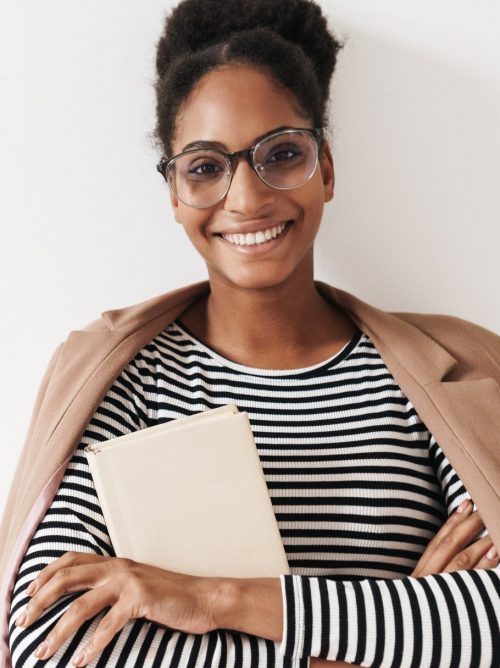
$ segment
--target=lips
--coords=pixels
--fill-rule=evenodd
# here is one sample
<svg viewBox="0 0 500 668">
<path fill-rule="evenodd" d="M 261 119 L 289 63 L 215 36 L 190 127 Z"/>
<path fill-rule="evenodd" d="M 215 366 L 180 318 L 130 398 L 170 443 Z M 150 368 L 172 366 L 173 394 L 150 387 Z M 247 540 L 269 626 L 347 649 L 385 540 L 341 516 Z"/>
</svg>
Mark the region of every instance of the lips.
<svg viewBox="0 0 500 668">
<path fill-rule="evenodd" d="M 281 235 L 286 227 L 286 223 L 282 223 L 282 224 L 254 232 L 249 232 L 245 234 L 242 233 L 222 234 L 222 237 L 229 242 L 236 245 L 244 245 L 246 246 L 265 243 L 274 239 Z"/>
<path fill-rule="evenodd" d="M 265 244 L 281 236 L 285 230 L 293 221 L 289 220 L 285 222 L 273 225 L 269 225 L 265 227 L 261 225 L 257 228 L 257 226 L 253 226 L 253 230 L 247 226 L 242 227 L 235 231 L 218 233 L 217 236 L 221 237 L 234 246 L 252 246 Z"/>
<path fill-rule="evenodd" d="M 288 232 L 294 221 L 290 220 L 275 226 L 262 228 L 255 233 L 249 232 L 245 234 L 241 233 L 229 234 L 216 234 L 221 240 L 225 244 L 232 248 L 237 252 L 254 254 L 264 252 L 279 245 L 284 237 L 286 237 Z"/>
</svg>

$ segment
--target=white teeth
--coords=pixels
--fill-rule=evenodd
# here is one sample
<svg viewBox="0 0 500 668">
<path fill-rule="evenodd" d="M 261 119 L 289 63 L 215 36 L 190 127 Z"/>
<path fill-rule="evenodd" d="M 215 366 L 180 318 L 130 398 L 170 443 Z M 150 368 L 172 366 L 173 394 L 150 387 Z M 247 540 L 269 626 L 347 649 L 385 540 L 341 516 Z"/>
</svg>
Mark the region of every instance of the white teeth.
<svg viewBox="0 0 500 668">
<path fill-rule="evenodd" d="M 240 234 L 222 234 L 223 238 L 235 245 L 256 245 L 264 243 L 279 236 L 285 228 L 287 224 L 280 224 L 280 225 L 254 233 Z"/>
</svg>

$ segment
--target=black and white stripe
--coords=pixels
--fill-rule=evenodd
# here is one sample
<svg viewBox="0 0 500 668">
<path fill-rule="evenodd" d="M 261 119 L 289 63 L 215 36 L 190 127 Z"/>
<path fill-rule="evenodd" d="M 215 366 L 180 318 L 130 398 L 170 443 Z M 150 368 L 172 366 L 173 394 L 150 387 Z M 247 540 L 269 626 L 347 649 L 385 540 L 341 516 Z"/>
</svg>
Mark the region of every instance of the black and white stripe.
<svg viewBox="0 0 500 668">
<path fill-rule="evenodd" d="M 325 362 L 306 369 L 279 371 L 252 369 L 227 360 L 197 341 L 180 323 L 173 323 L 134 358 L 109 390 L 84 433 L 53 502 L 33 538 L 19 570 L 12 603 L 10 637 L 13 666 L 65 666 L 94 630 L 103 613 L 81 628 L 46 665 L 31 654 L 77 595 L 69 595 L 45 612 L 37 624 L 21 630 L 13 624 L 27 600 L 25 589 L 40 569 L 68 550 L 114 555 L 83 451 L 84 446 L 162 422 L 233 402 L 248 413 L 292 574 L 282 578 L 286 618 L 285 634 L 281 644 L 242 634 L 219 631 L 199 636 L 170 631 L 141 620 L 130 621 L 92 666 L 307 666 L 309 655 L 350 660 L 372 666 L 409 666 L 420 653 L 423 662 L 415 665 L 494 665 L 492 639 L 498 644 L 498 573 L 480 571 L 417 580 L 407 577 L 443 518 L 468 495 L 447 460 L 392 377 L 369 338 L 360 333 L 338 354 Z M 476 648 L 481 641 L 480 664 Z"/>
</svg>

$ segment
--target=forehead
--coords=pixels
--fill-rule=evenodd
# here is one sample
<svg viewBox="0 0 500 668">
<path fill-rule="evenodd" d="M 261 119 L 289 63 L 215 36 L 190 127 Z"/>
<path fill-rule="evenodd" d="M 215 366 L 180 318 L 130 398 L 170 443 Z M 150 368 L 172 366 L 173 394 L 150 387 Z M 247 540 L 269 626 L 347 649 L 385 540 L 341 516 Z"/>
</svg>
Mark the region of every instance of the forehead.
<svg viewBox="0 0 500 668">
<path fill-rule="evenodd" d="M 259 70 L 243 65 L 232 65 L 219 68 L 209 73 L 202 78 L 182 105 L 178 115 L 173 143 L 174 154 L 178 152 L 187 144 L 199 140 L 220 142 L 229 150 L 237 150 L 250 144 L 258 137 L 275 128 L 283 126 L 303 126 L 307 121 L 293 94 L 268 75 Z"/>
</svg>

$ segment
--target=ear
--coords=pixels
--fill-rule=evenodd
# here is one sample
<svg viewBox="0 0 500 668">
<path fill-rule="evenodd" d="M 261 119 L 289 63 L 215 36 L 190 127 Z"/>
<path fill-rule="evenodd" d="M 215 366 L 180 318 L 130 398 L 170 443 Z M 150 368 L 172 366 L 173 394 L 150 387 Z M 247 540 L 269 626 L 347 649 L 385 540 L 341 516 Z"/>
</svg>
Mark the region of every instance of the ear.
<svg viewBox="0 0 500 668">
<path fill-rule="evenodd" d="M 334 193 L 335 176 L 334 171 L 333 159 L 329 143 L 326 139 L 324 139 L 319 158 L 321 172 L 323 180 L 324 192 L 324 202 L 328 202 L 333 199 Z"/>
<path fill-rule="evenodd" d="M 170 189 L 169 188 L 170 197 L 170 201 L 173 213 L 174 213 L 174 218 L 177 223 L 181 224 L 181 221 L 179 219 L 179 202 L 178 198 L 174 195 Z"/>
</svg>

